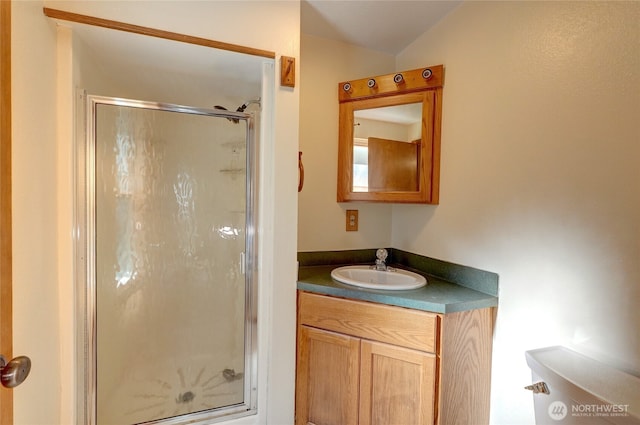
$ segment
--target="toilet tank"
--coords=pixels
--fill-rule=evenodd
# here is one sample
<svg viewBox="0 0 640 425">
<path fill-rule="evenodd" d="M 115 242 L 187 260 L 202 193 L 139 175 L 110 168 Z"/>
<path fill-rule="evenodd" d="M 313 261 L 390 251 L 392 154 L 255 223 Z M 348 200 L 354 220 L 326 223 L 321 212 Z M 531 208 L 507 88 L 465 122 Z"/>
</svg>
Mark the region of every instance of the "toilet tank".
<svg viewBox="0 0 640 425">
<path fill-rule="evenodd" d="M 527 363 L 531 369 L 534 386 L 525 387 L 534 391 L 534 401 L 536 425 L 619 425 L 640 425 L 640 378 L 624 372 L 566 348 L 557 346 L 527 351 L 525 354 Z M 548 389 L 548 395 L 543 391 Z M 537 384 L 542 382 L 547 385 Z"/>
</svg>

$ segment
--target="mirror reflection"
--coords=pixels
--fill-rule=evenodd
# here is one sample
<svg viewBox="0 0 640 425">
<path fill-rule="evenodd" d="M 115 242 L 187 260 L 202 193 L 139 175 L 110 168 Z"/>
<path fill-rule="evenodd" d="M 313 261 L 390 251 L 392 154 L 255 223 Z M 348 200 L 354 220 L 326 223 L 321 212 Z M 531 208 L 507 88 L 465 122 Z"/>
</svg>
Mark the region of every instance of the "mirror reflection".
<svg viewBox="0 0 640 425">
<path fill-rule="evenodd" d="M 338 83 L 339 120 L 337 202 L 349 202 L 425 203 L 438 204 L 439 197 L 440 144 L 443 74 L 443 65 L 439 65 L 390 74 Z"/>
<path fill-rule="evenodd" d="M 400 105 L 358 110 L 354 111 L 353 150 L 353 192 L 367 192 L 418 191 L 419 175 L 422 110 L 422 103 L 411 103 Z"/>
</svg>

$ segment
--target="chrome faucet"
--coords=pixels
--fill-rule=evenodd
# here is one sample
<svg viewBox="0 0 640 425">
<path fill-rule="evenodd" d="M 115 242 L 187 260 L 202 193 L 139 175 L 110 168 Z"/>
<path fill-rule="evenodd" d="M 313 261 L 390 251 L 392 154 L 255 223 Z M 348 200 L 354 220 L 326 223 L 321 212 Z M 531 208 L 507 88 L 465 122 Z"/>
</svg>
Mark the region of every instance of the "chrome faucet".
<svg viewBox="0 0 640 425">
<path fill-rule="evenodd" d="M 387 271 L 388 269 L 385 262 L 388 256 L 388 253 L 386 249 L 382 248 L 381 248 L 376 251 L 376 256 L 377 258 L 375 262 L 375 269 L 381 271 Z"/>
</svg>

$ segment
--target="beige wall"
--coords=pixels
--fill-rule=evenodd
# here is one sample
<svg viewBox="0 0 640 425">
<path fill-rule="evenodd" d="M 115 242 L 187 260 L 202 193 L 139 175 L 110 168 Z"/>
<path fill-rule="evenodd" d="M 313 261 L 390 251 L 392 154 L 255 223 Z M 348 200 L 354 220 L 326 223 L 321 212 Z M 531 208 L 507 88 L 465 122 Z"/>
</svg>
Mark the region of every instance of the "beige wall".
<svg viewBox="0 0 640 425">
<path fill-rule="evenodd" d="M 41 2 L 12 2 L 12 180 L 13 202 L 13 295 L 14 355 L 28 355 L 32 360 L 32 370 L 28 380 L 14 391 L 14 420 L 16 424 L 45 423 L 60 417 L 60 394 L 61 337 L 58 325 L 59 311 L 57 281 L 57 247 L 56 180 L 57 176 L 56 157 L 56 33 L 55 28 L 41 14 Z M 38 400 L 38 409 L 33 408 L 34 400 Z"/>
<path fill-rule="evenodd" d="M 412 68 L 425 63 L 444 63 L 446 68 L 442 139 L 441 205 L 437 207 L 395 206 L 393 212 L 392 246 L 497 272 L 500 276 L 500 301 L 494 351 L 492 422 L 501 424 L 532 423 L 532 397 L 520 388 L 530 377 L 523 356 L 525 350 L 559 343 L 640 373 L 640 315 L 636 305 L 640 295 L 640 162 L 640 26 L 640 4 L 616 2 L 495 2 L 470 2 L 462 5 L 398 56 L 398 69 Z"/>
<path fill-rule="evenodd" d="M 71 151 L 69 141 L 73 132 L 73 40 L 70 31 L 61 30 L 59 37 L 54 23 L 42 14 L 43 1 L 17 1 L 13 8 L 13 99 L 14 313 L 14 345 L 16 353 L 30 355 L 34 361 L 31 377 L 14 392 L 16 424 L 72 424 L 75 410 L 74 371 L 74 349 L 72 223 Z M 263 117 L 270 125 L 261 138 L 261 224 L 258 235 L 263 255 L 260 265 L 260 363 L 259 415 L 236 423 L 291 423 L 293 419 L 293 400 L 295 351 L 296 199 L 297 157 L 299 89 L 280 88 L 277 66 L 273 83 L 266 88 L 274 102 L 263 111 Z M 273 51 L 280 55 L 299 57 L 299 3 L 283 1 L 231 2 L 134 2 L 47 2 L 46 6 Z M 271 347 L 278 347 L 277 355 L 272 353 Z M 275 389 L 268 392 L 267 383 Z"/>
<path fill-rule="evenodd" d="M 492 424 L 533 424 L 533 397 L 521 388 L 531 380 L 524 356 L 526 350 L 556 344 L 565 345 L 640 374 L 640 315 L 637 305 L 640 294 L 640 166 L 640 85 L 639 34 L 640 4 L 632 2 L 465 2 L 417 40 L 397 57 L 396 71 L 443 63 L 446 69 L 443 112 L 441 193 L 440 206 L 393 205 L 391 219 L 384 208 L 367 210 L 379 219 L 382 230 L 391 223 L 390 246 L 495 272 L 500 274 L 500 297 L 493 355 Z M 326 152 L 321 162 L 305 164 L 319 174 L 305 196 L 317 196 L 313 204 L 300 197 L 300 249 L 313 250 L 376 247 L 377 229 L 362 228 L 355 244 L 345 236 L 337 213 L 353 204 L 337 205 L 333 197 L 335 157 Z M 303 82 L 301 105 L 309 105 L 306 74 L 313 55 L 325 59 L 314 65 L 331 74 L 333 82 L 387 72 L 382 65 L 364 73 L 328 59 L 319 46 L 307 43 L 303 37 Z M 308 151 L 336 150 L 337 135 L 319 127 L 331 125 L 334 132 L 337 123 L 326 118 L 327 109 L 337 111 L 335 100 L 317 95 L 315 109 L 301 110 L 301 133 L 317 113 L 316 131 L 323 134 Z M 301 227 L 314 226 L 313 232 Z"/>
<path fill-rule="evenodd" d="M 338 100 L 337 88 L 340 81 L 393 72 L 396 59 L 390 55 L 303 34 L 301 46 L 301 79 L 300 146 L 305 169 L 305 182 L 303 191 L 298 195 L 298 251 L 352 249 L 389 246 L 391 239 L 391 206 L 361 203 L 347 204 L 337 204 L 336 199 L 337 176 Z M 359 232 L 345 232 L 346 208 L 359 210 Z"/>
</svg>

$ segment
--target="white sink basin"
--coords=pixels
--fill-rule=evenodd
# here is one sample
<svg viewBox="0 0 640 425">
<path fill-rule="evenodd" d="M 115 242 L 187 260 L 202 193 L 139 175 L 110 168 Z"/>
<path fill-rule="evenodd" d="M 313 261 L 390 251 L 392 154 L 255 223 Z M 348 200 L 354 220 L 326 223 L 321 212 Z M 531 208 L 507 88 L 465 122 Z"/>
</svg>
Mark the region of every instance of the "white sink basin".
<svg viewBox="0 0 640 425">
<path fill-rule="evenodd" d="M 427 284 L 426 279 L 421 275 L 408 271 L 394 268 L 387 271 L 381 271 L 373 269 L 369 266 L 345 266 L 334 269 L 331 273 L 331 277 L 343 283 L 360 287 L 373 289 L 394 290 L 403 290 L 419 288 Z"/>
</svg>

